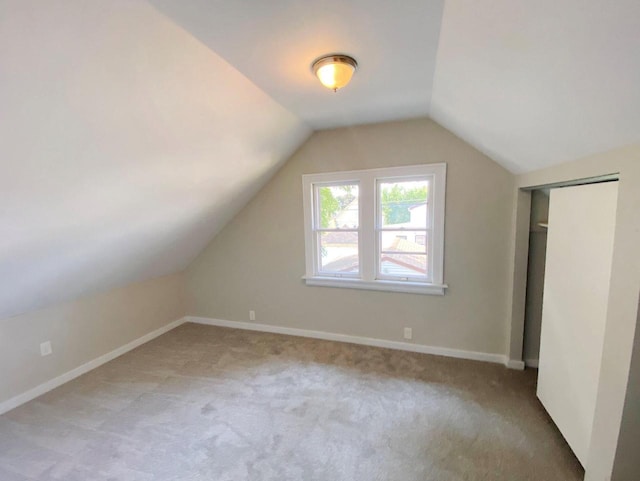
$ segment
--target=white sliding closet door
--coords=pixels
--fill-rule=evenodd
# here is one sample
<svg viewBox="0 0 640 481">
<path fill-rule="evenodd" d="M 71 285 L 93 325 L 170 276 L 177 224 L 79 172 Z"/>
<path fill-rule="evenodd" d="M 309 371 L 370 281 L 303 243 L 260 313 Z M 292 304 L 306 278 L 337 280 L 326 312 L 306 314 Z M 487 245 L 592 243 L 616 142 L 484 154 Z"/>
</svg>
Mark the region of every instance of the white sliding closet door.
<svg viewBox="0 0 640 481">
<path fill-rule="evenodd" d="M 608 302 L 617 202 L 618 182 L 605 183 L 555 189 L 551 191 L 539 369 L 537 395 L 582 464 L 586 464 L 590 443 L 598 387 Z"/>
</svg>

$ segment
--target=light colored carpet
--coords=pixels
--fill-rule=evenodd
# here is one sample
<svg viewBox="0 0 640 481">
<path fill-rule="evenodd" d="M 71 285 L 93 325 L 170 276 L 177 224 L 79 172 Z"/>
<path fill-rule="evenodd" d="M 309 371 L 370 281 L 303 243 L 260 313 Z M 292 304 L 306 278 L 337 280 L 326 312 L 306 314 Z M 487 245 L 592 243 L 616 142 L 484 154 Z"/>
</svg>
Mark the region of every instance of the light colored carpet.
<svg viewBox="0 0 640 481">
<path fill-rule="evenodd" d="M 183 480 L 240 481 L 244 480 L 393 481 L 527 481 L 582 480 L 581 468 L 534 396 L 535 373 L 511 371 L 496 365 L 330 342 L 189 324 L 185 325 L 9 413 L 0 417 L 0 480 L 28 480 L 136 480 Z"/>
</svg>

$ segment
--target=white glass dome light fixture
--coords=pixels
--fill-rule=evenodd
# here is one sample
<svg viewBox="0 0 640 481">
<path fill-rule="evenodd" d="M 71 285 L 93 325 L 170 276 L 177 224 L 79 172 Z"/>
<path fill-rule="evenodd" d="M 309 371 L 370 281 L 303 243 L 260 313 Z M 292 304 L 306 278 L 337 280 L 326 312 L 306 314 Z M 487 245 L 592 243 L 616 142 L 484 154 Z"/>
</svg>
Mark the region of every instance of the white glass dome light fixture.
<svg viewBox="0 0 640 481">
<path fill-rule="evenodd" d="M 312 71 L 324 86 L 335 92 L 349 83 L 354 73 L 357 69 L 358 65 L 355 59 L 349 56 L 342 54 L 333 54 L 321 57 L 314 61 L 312 65 Z"/>
</svg>

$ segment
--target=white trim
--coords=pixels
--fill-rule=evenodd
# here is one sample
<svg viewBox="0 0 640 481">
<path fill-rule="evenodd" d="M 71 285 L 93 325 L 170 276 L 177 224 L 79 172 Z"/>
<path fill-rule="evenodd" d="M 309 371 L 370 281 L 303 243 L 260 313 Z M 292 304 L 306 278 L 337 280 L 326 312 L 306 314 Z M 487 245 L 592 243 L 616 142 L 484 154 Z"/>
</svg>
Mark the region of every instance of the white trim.
<svg viewBox="0 0 640 481">
<path fill-rule="evenodd" d="M 616 173 L 612 173 L 593 177 L 575 179 L 547 184 L 524 186 L 520 187 L 524 190 L 529 191 L 541 189 L 547 189 L 560 188 L 583 185 L 615 181 L 619 181 L 620 177 L 620 172 Z"/>
<path fill-rule="evenodd" d="M 539 359 L 526 359 L 525 362 L 526 367 L 535 368 L 536 370 L 539 366 Z"/>
<path fill-rule="evenodd" d="M 433 346 L 357 336 L 296 328 L 257 323 L 225 320 L 191 316 L 187 316 L 188 322 L 223 327 L 280 334 L 363 345 L 405 351 L 464 359 L 502 364 L 507 365 L 507 359 L 506 355 L 462 350 Z"/>
<path fill-rule="evenodd" d="M 305 243 L 305 279 L 307 285 L 356 288 L 383 291 L 445 295 L 444 271 L 444 246 L 446 187 L 447 166 L 445 162 L 419 165 L 302 175 Z M 379 181 L 429 179 L 429 221 L 424 230 L 429 233 L 428 251 L 429 269 L 424 283 L 417 279 L 406 282 L 396 278 L 383 278 L 379 273 L 379 260 L 380 242 Z M 318 225 L 317 186 L 326 185 L 357 183 L 359 187 L 359 212 L 358 235 L 359 273 L 347 275 L 360 283 L 335 282 L 330 278 L 329 273 L 320 272 L 319 249 L 317 239 Z M 389 230 L 394 226 L 387 226 Z M 401 283 L 407 286 L 401 287 Z"/>
<path fill-rule="evenodd" d="M 311 286 L 332 287 L 348 288 L 368 290 L 398 292 L 419 294 L 444 295 L 447 285 L 438 285 L 415 282 L 382 280 L 366 281 L 359 279 L 340 277 L 307 277 L 303 277 L 306 284 Z"/>
<path fill-rule="evenodd" d="M 521 371 L 525 369 L 525 362 L 521 360 L 508 360 L 506 364 L 506 366 L 510 369 L 516 370 L 520 370 Z"/>
<path fill-rule="evenodd" d="M 46 393 L 90 371 L 134 349 L 187 322 L 187 318 L 183 317 L 151 332 L 95 359 L 35 387 L 25 392 L 0 403 L 0 415 L 5 413 Z"/>
</svg>

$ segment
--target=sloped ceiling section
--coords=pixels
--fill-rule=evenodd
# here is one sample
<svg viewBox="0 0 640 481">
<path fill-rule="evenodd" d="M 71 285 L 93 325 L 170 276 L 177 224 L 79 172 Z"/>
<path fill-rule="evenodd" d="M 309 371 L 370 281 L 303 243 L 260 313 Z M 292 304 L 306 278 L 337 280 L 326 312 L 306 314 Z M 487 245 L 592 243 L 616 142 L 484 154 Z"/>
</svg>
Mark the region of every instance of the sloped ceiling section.
<svg viewBox="0 0 640 481">
<path fill-rule="evenodd" d="M 0 319 L 91 292 L 182 270 L 229 218 L 233 216 L 310 133 L 309 128 L 209 49 L 148 3 L 136 0 L 81 0 L 60 2 L 18 0 L 0 2 L 0 168 Z"/>
<path fill-rule="evenodd" d="M 204 42 L 280 103 L 316 129 L 408 118 L 428 115 L 443 4 L 444 0 L 280 0 L 276 2 L 261 0 L 149 0 L 157 7 Z M 344 53 L 354 56 L 359 63 L 359 70 L 348 87 L 332 95 L 318 83 L 310 68 L 314 58 L 331 53 Z"/>
<path fill-rule="evenodd" d="M 514 172 L 525 172 L 635 143 L 640 141 L 640 4 L 637 0 L 548 0 L 526 1 L 502 0 L 446 0 L 435 73 L 431 112 L 434 119 Z"/>
</svg>

